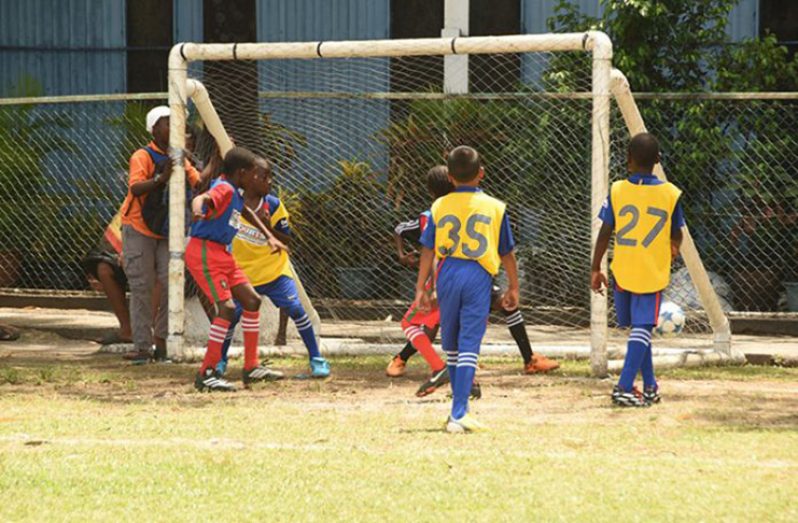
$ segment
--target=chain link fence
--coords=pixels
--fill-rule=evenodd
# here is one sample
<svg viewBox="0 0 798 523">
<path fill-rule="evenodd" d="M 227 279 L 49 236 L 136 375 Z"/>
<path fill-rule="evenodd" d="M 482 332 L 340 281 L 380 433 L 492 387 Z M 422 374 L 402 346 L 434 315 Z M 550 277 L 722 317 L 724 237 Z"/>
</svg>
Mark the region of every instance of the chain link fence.
<svg viewBox="0 0 798 523">
<path fill-rule="evenodd" d="M 429 205 L 422 177 L 428 168 L 442 160 L 446 145 L 465 138 L 484 152 L 488 191 L 507 200 L 519 242 L 518 254 L 522 271 L 522 300 L 530 321 L 584 327 L 588 325 L 589 217 L 589 97 L 558 92 L 556 103 L 532 93 L 474 94 L 441 99 L 419 90 L 409 79 L 399 98 L 375 101 L 343 92 L 324 96 L 261 94 L 252 114 L 270 134 L 260 151 L 276 160 L 278 191 L 292 215 L 297 238 L 293 256 L 308 293 L 324 318 L 377 320 L 400 316 L 412 295 L 415 272 L 398 264 L 392 244 L 393 227 L 400 221 L 412 219 Z M 723 305 L 729 311 L 776 313 L 797 305 L 798 279 L 798 95 L 636 95 L 647 127 L 662 139 L 664 171 L 683 191 L 688 224 Z M 143 127 L 147 109 L 166 100 L 158 95 L 0 100 L 0 288 L 84 292 L 91 289 L 81 262 L 99 243 L 125 196 L 128 157 L 150 140 Z M 615 179 L 625 174 L 625 146 L 629 138 L 618 113 L 613 114 L 611 174 Z M 668 295 L 688 309 L 701 308 L 685 270 L 677 265 Z M 292 128 L 288 106 L 313 118 L 313 128 Z M 337 119 L 346 122 L 348 136 L 358 136 L 372 144 L 364 154 L 357 139 L 342 143 Z M 229 131 L 238 142 L 247 145 L 247 128 L 230 124 Z M 212 147 L 200 132 L 196 154 L 205 160 Z M 236 104 L 235 97 L 221 102 L 211 94 L 227 126 L 224 104 Z M 469 126 L 453 129 L 453 116 Z"/>
</svg>

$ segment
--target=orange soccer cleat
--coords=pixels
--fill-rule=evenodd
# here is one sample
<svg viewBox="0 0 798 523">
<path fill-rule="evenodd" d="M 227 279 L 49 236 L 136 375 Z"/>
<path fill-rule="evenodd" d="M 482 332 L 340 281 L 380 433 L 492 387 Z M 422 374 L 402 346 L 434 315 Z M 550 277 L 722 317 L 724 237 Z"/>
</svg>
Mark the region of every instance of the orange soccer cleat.
<svg viewBox="0 0 798 523">
<path fill-rule="evenodd" d="M 397 354 L 391 361 L 388 366 L 386 370 L 386 375 L 390 377 L 400 377 L 404 375 L 406 371 L 406 362 Z"/>
<path fill-rule="evenodd" d="M 559 363 L 544 356 L 539 354 L 534 354 L 530 362 L 524 365 L 524 373 L 528 374 L 545 373 L 560 367 Z"/>
</svg>

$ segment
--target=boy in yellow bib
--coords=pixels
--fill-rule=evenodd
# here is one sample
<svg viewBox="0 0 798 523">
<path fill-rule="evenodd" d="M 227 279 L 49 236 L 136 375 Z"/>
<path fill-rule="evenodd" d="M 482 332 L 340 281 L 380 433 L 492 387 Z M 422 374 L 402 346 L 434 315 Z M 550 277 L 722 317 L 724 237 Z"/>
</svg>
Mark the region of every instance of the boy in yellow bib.
<svg viewBox="0 0 798 523">
<path fill-rule="evenodd" d="M 297 287 L 290 268 L 288 251 L 273 251 L 260 231 L 242 217 L 239 230 L 232 242 L 232 255 L 259 295 L 268 297 L 277 308 L 285 308 L 295 324 L 308 352 L 311 378 L 326 378 L 330 373 L 330 364 L 321 355 L 312 323 L 300 301 Z M 272 167 L 269 161 L 259 157 L 256 161 L 257 172 L 251 188 L 244 193 L 244 200 L 272 233 L 287 245 L 291 236 L 288 213 L 282 202 L 270 193 L 272 188 Z M 222 347 L 222 358 L 216 370 L 222 375 L 226 369 L 228 349 L 231 343 L 235 327 L 241 315 L 241 307 L 236 302 L 236 315 L 229 328 Z"/>
<path fill-rule="evenodd" d="M 446 165 L 455 190 L 433 202 L 431 210 L 431 218 L 420 238 L 422 249 L 414 306 L 423 312 L 430 311 L 435 289 L 439 306 L 442 345 L 447 357 L 447 364 L 453 397 L 451 414 L 447 421 L 446 430 L 450 432 L 483 431 L 485 427 L 468 414 L 468 402 L 476 370 L 481 342 L 486 330 L 491 304 L 492 282 L 502 264 L 505 268 L 509 287 L 502 299 L 502 306 L 507 310 L 517 309 L 519 300 L 519 286 L 514 249 L 515 245 L 504 203 L 483 193 L 478 186 L 485 174 L 477 151 L 470 147 L 460 146 L 451 151 Z M 437 270 L 437 277 L 430 290 L 425 287 L 432 272 L 436 256 L 440 260 Z"/>
<path fill-rule="evenodd" d="M 612 402 L 619 406 L 644 407 L 660 401 L 657 384 L 654 374 L 651 346 L 651 333 L 657 322 L 662 292 L 669 284 L 671 263 L 678 254 L 682 239 L 682 227 L 686 224 L 679 200 L 681 192 L 675 185 L 660 180 L 652 174 L 653 166 L 661 161 L 657 138 L 647 132 L 634 135 L 629 144 L 627 158 L 629 178 L 612 184 L 609 197 L 605 202 L 599 216 L 603 223 L 596 244 L 591 272 L 591 288 L 600 294 L 608 284 L 607 278 L 600 270 L 600 263 L 607 250 L 611 236 L 615 232 L 614 256 L 611 264 L 614 280 L 614 298 L 619 327 L 631 327 L 624 365 L 617 385 L 612 392 Z M 642 373 L 644 389 L 642 393 L 633 385 L 638 371 Z"/>
</svg>

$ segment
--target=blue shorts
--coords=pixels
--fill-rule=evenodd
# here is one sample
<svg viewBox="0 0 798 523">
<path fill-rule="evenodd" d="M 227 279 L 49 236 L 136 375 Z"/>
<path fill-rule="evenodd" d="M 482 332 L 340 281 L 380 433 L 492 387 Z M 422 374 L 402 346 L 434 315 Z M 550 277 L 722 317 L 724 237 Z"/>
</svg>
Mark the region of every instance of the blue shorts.
<svg viewBox="0 0 798 523">
<path fill-rule="evenodd" d="M 257 286 L 255 289 L 258 294 L 268 297 L 275 307 L 281 308 L 294 306 L 300 303 L 297 287 L 294 280 L 287 276 L 283 275 L 271 282 Z"/>
<path fill-rule="evenodd" d="M 621 289 L 616 283 L 614 294 L 614 299 L 618 325 L 620 327 L 640 327 L 657 325 L 659 313 L 661 301 L 661 291 L 653 293 L 639 294 L 634 293 Z"/>
<path fill-rule="evenodd" d="M 437 278 L 437 297 L 440 310 L 441 338 L 444 350 L 457 350 L 463 352 L 478 352 L 485 333 L 491 306 L 492 276 L 476 261 L 447 258 L 442 265 Z"/>
</svg>

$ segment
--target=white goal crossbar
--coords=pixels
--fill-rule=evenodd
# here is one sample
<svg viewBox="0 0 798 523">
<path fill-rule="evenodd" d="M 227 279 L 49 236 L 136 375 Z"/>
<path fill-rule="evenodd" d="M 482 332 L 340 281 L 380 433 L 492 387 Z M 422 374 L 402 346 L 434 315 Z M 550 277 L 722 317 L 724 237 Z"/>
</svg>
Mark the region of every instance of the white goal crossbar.
<svg viewBox="0 0 798 523">
<path fill-rule="evenodd" d="M 623 75 L 611 69 L 612 45 L 606 34 L 596 31 L 577 33 L 476 37 L 322 42 L 213 44 L 183 43 L 173 46 L 169 56 L 170 153 L 175 163 L 170 183 L 169 282 L 169 322 L 168 349 L 170 356 L 180 359 L 184 354 L 184 266 L 185 194 L 183 190 L 185 175 L 182 158 L 185 141 L 186 106 L 188 99 L 192 98 L 209 131 L 214 137 L 223 153 L 230 149 L 232 144 L 201 83 L 187 78 L 187 66 L 192 61 L 306 59 L 488 54 L 542 52 L 590 52 L 592 56 L 591 195 L 591 245 L 595 244 L 600 226 L 597 216 L 608 191 L 610 151 L 610 96 L 614 94 L 630 132 L 635 133 L 645 129 L 642 119 Z M 688 233 L 683 247 L 683 256 L 714 330 L 715 352 L 731 355 L 729 325 L 707 276 L 695 247 Z M 594 376 L 607 375 L 607 295 L 592 294 L 590 327 L 591 366 Z M 664 173 L 658 168 L 657 175 L 664 178 Z M 601 267 L 606 271 L 606 258 Z"/>
</svg>

